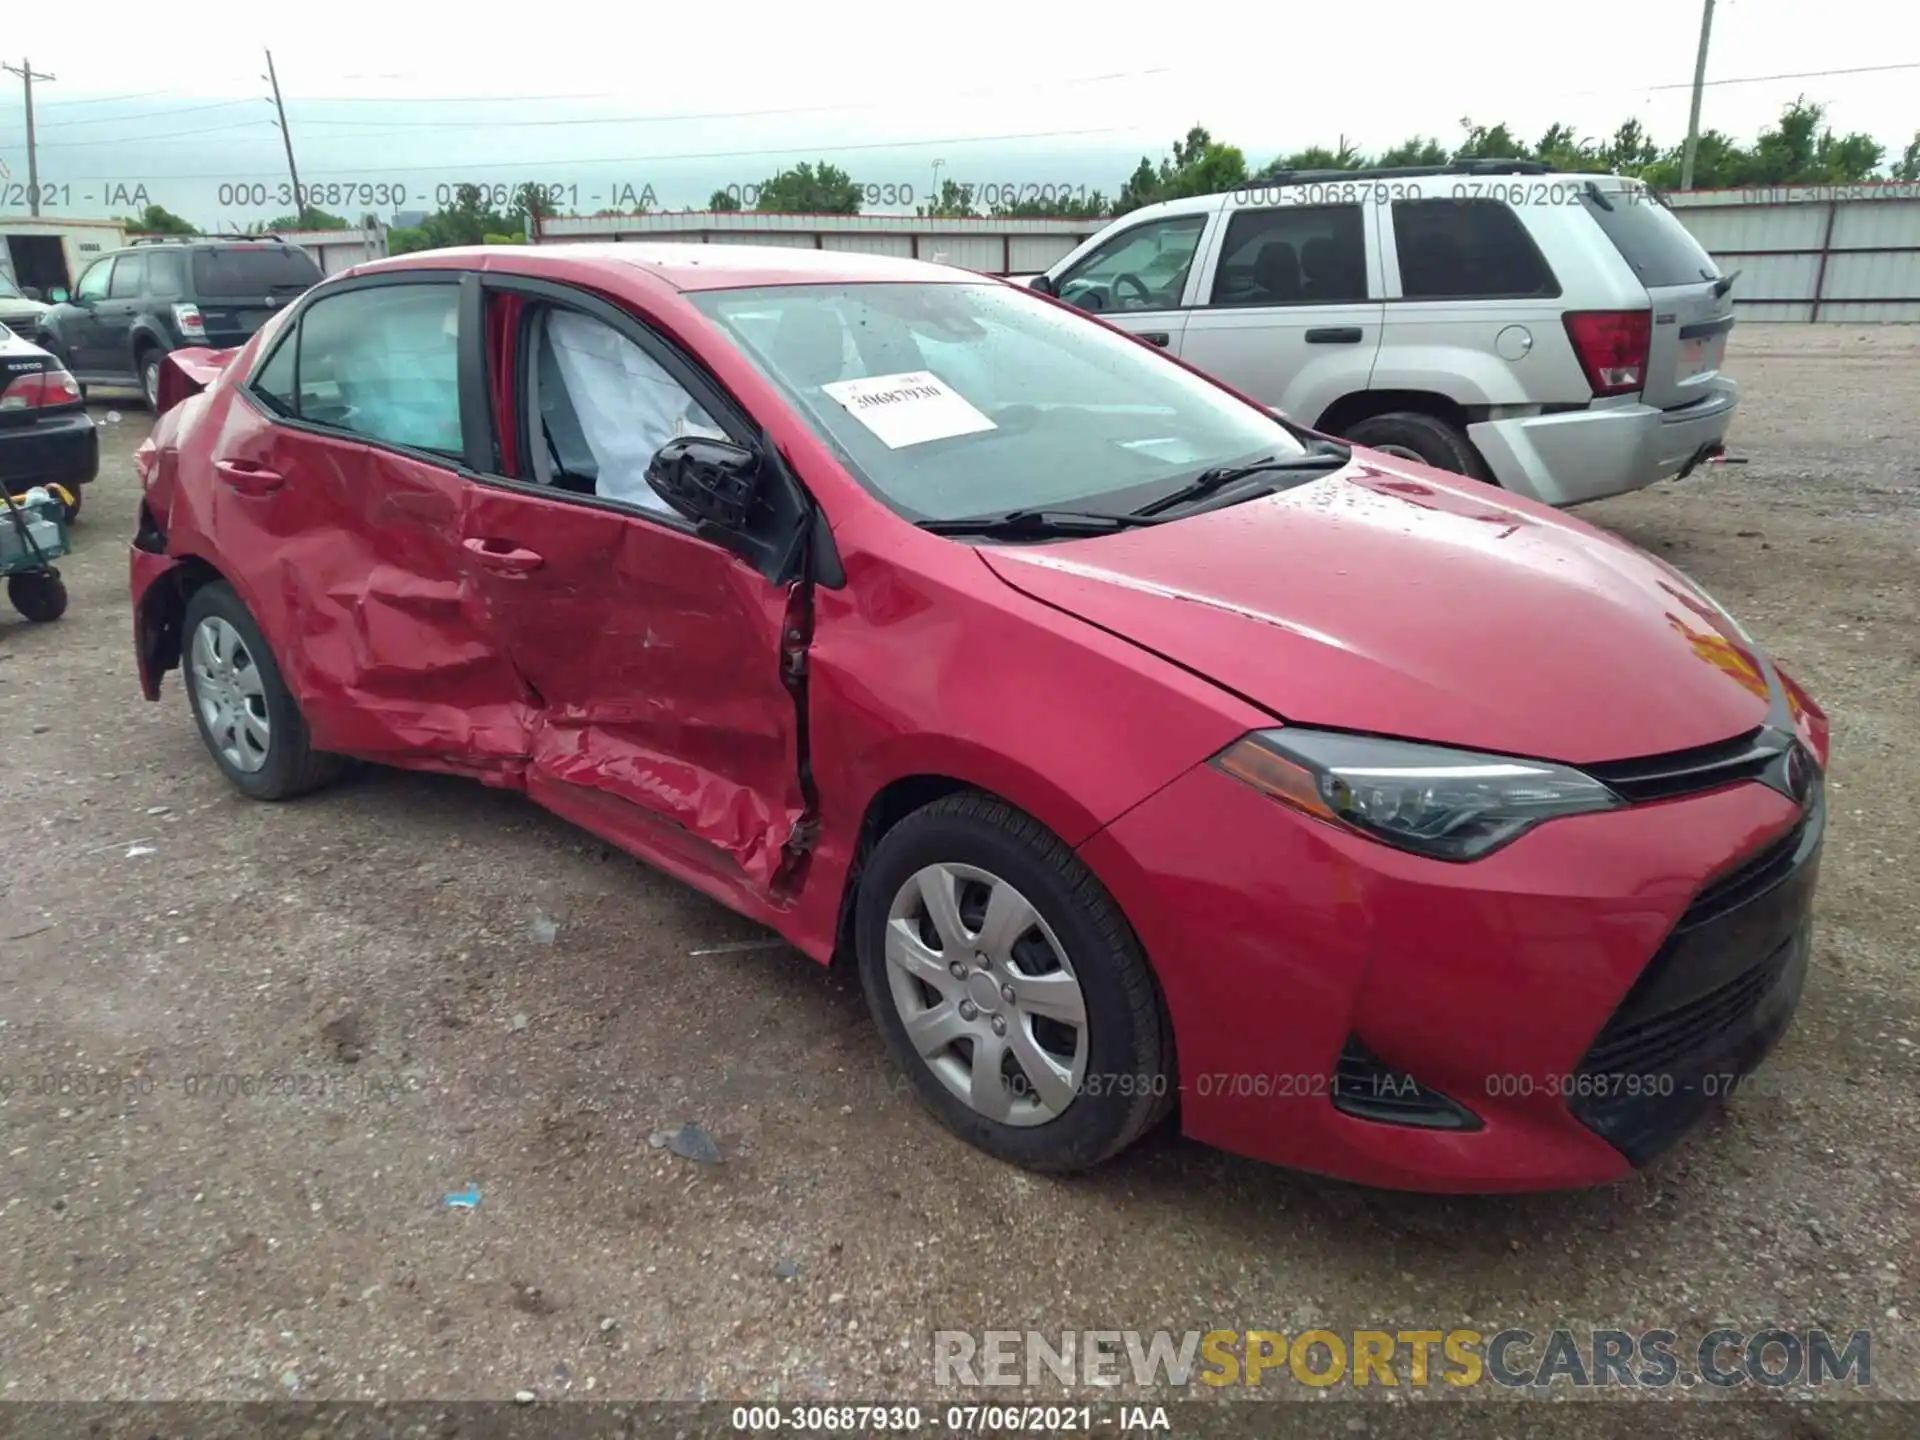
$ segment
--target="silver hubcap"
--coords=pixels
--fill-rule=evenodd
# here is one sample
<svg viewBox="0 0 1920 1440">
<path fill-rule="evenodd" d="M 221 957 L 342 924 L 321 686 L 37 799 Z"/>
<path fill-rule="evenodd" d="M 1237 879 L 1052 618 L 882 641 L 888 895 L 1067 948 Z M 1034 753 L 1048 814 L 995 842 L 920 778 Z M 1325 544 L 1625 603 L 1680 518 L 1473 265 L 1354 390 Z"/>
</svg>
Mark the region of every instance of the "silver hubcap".
<svg viewBox="0 0 1920 1440">
<path fill-rule="evenodd" d="M 1410 448 L 1405 446 L 1394 444 L 1382 444 L 1371 447 L 1380 453 L 1422 464 L 1429 463 L 1419 454 Z"/>
<path fill-rule="evenodd" d="M 942 1084 L 979 1114 L 1004 1124 L 1029 1127 L 1057 1118 L 1072 1102 L 1085 1075 L 1088 1045 L 1085 1000 L 1062 945 L 1031 903 L 1010 884 L 988 872 L 964 865 L 933 865 L 912 876 L 893 898 L 888 920 L 886 954 L 890 992 L 911 1044 Z"/>
<path fill-rule="evenodd" d="M 142 377 L 145 396 L 150 405 L 157 403 L 157 389 L 159 368 L 157 364 L 149 364 L 144 368 Z"/>
<path fill-rule="evenodd" d="M 258 772 L 269 756 L 270 726 L 263 678 L 238 631 L 219 617 L 208 617 L 197 626 L 191 646 L 194 697 L 207 733 L 218 753 L 239 771 Z"/>
</svg>

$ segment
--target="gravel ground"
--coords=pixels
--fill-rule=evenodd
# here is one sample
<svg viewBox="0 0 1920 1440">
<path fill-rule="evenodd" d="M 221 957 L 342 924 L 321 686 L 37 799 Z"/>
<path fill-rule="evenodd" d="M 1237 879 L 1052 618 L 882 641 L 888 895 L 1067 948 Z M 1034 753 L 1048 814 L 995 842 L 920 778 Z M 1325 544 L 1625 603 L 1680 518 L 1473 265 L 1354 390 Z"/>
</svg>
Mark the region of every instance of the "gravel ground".
<svg viewBox="0 0 1920 1440">
<path fill-rule="evenodd" d="M 5 1400 L 310 1399 L 1021 1398 L 933 1388 L 932 1329 L 1482 1328 L 1872 1328 L 1879 1394 L 1918 1399 L 1915 1190 L 1920 1178 L 1920 982 L 1914 972 L 1920 866 L 1920 335 L 1911 330 L 1748 326 L 1730 363 L 1747 388 L 1733 448 L 1751 460 L 1584 511 L 1699 577 L 1801 676 L 1833 715 L 1836 749 L 1814 968 L 1797 1024 L 1755 1087 L 1654 1171 L 1606 1190 L 1486 1201 L 1380 1194 L 1228 1157 L 1163 1134 L 1090 1178 L 1044 1180 L 1001 1167 L 944 1135 L 890 1072 L 854 984 L 764 940 L 764 933 L 515 797 L 457 781 L 375 770 L 293 806 L 237 798 L 202 751 L 174 675 L 159 706 L 138 697 L 130 648 L 125 556 L 143 411 L 96 403 L 106 453 L 67 571 L 74 606 L 52 627 L 0 619 L 0 827 L 9 838 L 0 891 L 0 1372 Z M 724 1162 L 700 1166 L 648 1142 L 687 1120 L 711 1132 Z M 1867 1407 L 1833 1404 L 1781 1434 L 1837 1435 Z M 476 1209 L 444 1203 L 473 1184 Z"/>
</svg>

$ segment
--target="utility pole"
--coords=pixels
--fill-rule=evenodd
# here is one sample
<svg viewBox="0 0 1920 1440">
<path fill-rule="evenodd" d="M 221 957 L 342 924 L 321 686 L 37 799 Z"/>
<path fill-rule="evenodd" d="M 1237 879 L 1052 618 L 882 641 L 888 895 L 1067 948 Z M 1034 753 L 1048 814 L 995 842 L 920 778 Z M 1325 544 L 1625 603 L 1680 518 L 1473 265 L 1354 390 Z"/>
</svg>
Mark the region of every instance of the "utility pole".
<svg viewBox="0 0 1920 1440">
<path fill-rule="evenodd" d="M 291 140 L 270 49 L 265 52 L 268 66 L 268 79 L 272 87 L 279 127 L 282 132 L 292 185 L 294 201 L 293 210 L 297 228 L 304 215 L 306 206 L 300 184 Z"/>
<path fill-rule="evenodd" d="M 26 138 L 28 165 L 28 187 L 30 214 L 37 218 L 40 214 L 40 195 L 37 172 L 37 160 L 33 98 L 33 80 L 53 81 L 55 76 L 34 71 L 29 60 L 24 58 L 19 66 L 0 64 L 0 68 L 21 77 L 24 85 Z"/>
<path fill-rule="evenodd" d="M 1703 7 L 1688 130 L 1683 155 L 1680 189 L 1684 191 L 1693 188 L 1696 156 L 1699 137 L 1701 107 L 1714 5 L 1714 0 L 1703 0 Z"/>
</svg>

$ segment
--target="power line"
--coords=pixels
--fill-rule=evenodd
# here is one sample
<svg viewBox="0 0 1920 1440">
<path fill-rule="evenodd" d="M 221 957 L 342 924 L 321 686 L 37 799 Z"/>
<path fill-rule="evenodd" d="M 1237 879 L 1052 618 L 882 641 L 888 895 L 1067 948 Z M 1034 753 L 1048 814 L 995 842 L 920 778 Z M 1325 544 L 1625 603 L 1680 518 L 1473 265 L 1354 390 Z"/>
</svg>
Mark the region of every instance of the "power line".
<svg viewBox="0 0 1920 1440">
<path fill-rule="evenodd" d="M 402 121 L 335 119 L 302 115 L 303 125 L 391 129 L 440 128 L 532 127 L 669 123 L 754 118 L 763 118 L 881 108 L 898 104 L 897 98 L 873 101 L 718 112 L 658 113 L 640 115 L 530 119 L 516 117 L 493 119 Z M 1076 78 L 1051 83 L 1057 86 L 1095 84 L 1167 74 L 1174 67 L 1159 67 L 1152 69 Z M 961 100 L 1008 93 L 1026 93 L 1031 85 L 997 87 L 942 96 L 941 100 Z M 296 103 L 311 104 L 318 102 L 308 100 Z"/>
<path fill-rule="evenodd" d="M 42 143 L 42 148 L 79 148 L 104 145 L 125 147 L 155 141 L 234 131 L 273 123 L 264 117 L 250 119 L 209 127 L 129 137 L 107 137 L 78 140 L 60 140 Z"/>
<path fill-rule="evenodd" d="M 1708 80 L 1704 82 L 1707 87 L 1766 83 L 1790 80 L 1839 77 L 1920 69 L 1920 61 L 1879 65 L 1850 67 L 1803 72 L 1790 72 L 1760 76 L 1736 77 Z M 1690 82 L 1641 87 L 1651 91 L 1692 90 L 1694 83 Z"/>
<path fill-rule="evenodd" d="M 579 167 L 595 165 L 647 165 L 691 161 L 789 155 L 810 155 L 827 158 L 847 152 L 1001 143 L 1010 141 L 1129 134 L 1138 133 L 1138 126 L 1127 126 L 967 137 L 844 144 L 827 143 L 785 148 L 758 147 L 742 150 L 664 155 L 585 158 L 571 157 L 483 162 L 468 165 L 458 161 L 423 165 L 324 169 L 309 173 L 325 176 L 388 176 L 452 171 L 468 173 L 483 169 L 524 171 L 546 167 Z M 204 180 L 238 180 L 268 173 L 199 172 L 186 174 L 141 177 L 142 182 Z M 124 173 L 112 175 L 72 175 L 69 180 L 126 178 Z"/>
<path fill-rule="evenodd" d="M 84 125 L 90 126 L 156 118 L 170 119 L 203 112 L 259 103 L 257 99 L 238 99 L 181 108 L 154 110 L 133 113 L 72 120 L 62 119 L 58 122 L 62 127 Z"/>
</svg>

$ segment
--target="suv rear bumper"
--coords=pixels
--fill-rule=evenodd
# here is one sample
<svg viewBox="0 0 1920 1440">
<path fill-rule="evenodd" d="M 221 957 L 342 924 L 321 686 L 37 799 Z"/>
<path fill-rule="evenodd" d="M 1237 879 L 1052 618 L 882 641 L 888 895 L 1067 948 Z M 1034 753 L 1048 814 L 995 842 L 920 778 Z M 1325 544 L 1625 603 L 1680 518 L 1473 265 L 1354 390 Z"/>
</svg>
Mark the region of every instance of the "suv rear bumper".
<svg viewBox="0 0 1920 1440">
<path fill-rule="evenodd" d="M 1506 489 L 1550 505 L 1565 507 L 1631 491 L 1684 473 L 1723 441 L 1738 405 L 1738 384 L 1723 379 L 1712 397 L 1673 413 L 1641 404 L 1470 424 L 1468 432 L 1497 483 Z"/>
</svg>

